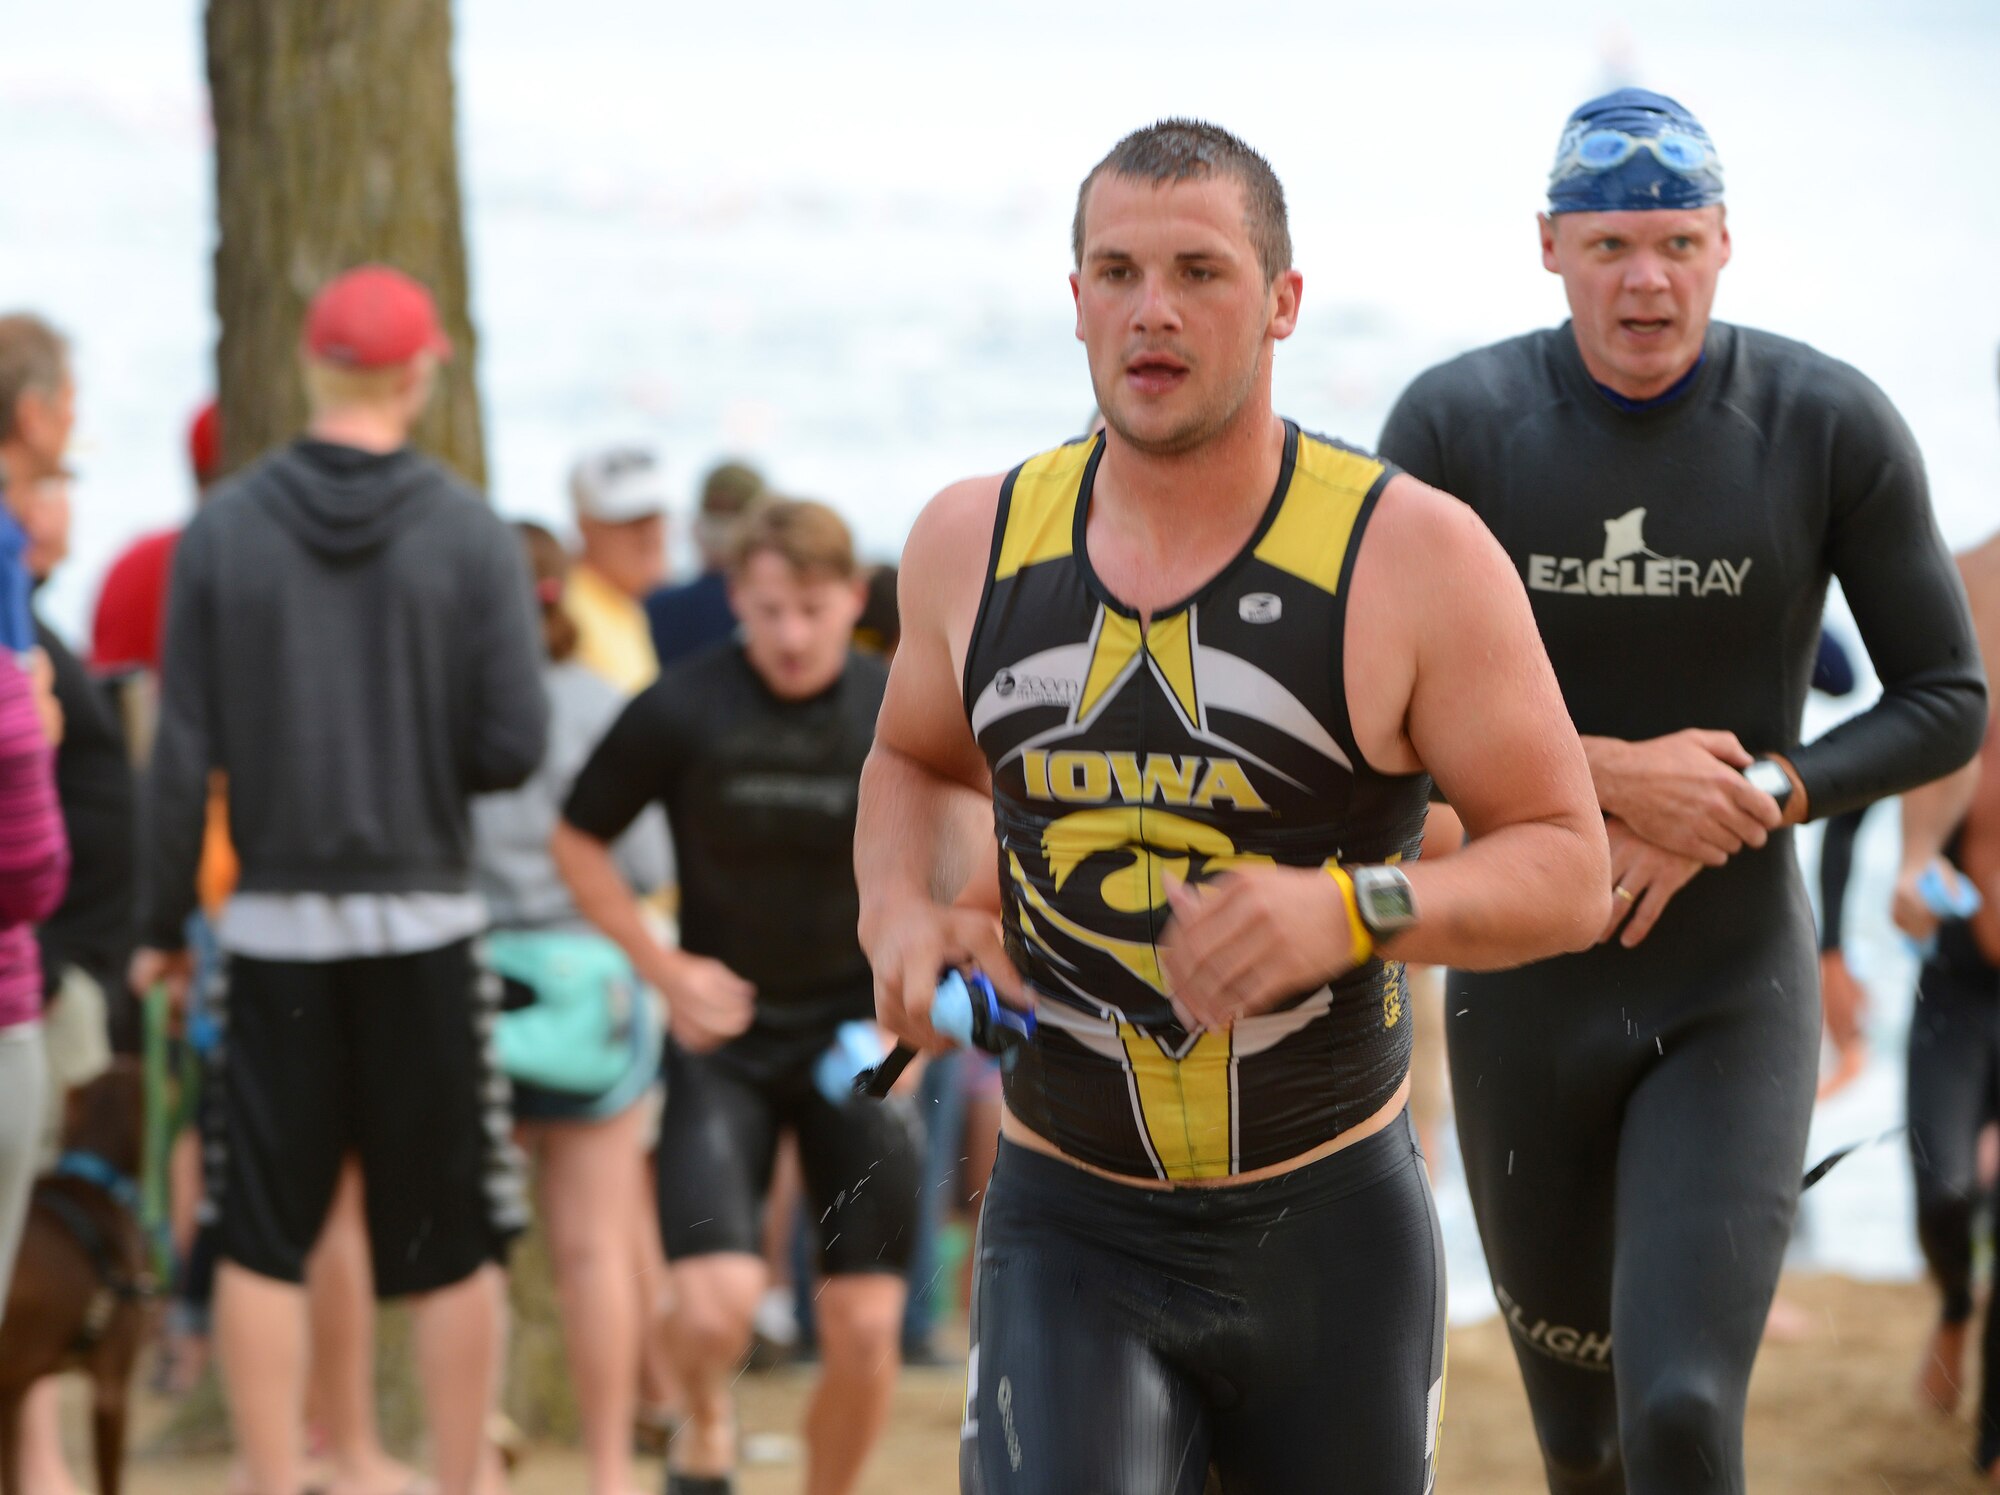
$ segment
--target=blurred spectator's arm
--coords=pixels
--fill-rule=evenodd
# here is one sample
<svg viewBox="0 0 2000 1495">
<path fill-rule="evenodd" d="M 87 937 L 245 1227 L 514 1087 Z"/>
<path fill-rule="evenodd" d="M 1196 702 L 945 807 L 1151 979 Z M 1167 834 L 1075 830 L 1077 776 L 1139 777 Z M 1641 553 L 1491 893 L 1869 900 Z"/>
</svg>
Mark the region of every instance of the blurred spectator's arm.
<svg viewBox="0 0 2000 1495">
<path fill-rule="evenodd" d="M 549 710 L 540 675 L 542 652 L 532 584 L 520 544 L 505 525 L 494 518 L 487 527 L 481 599 L 471 612 L 475 708 L 467 759 L 467 787 L 474 795 L 516 788 L 530 777 L 540 763 L 547 744 Z"/>
<path fill-rule="evenodd" d="M 1819 863 L 1821 918 L 1819 946 L 1823 954 L 1842 948 L 1845 898 L 1851 873 L 1855 844 L 1860 826 L 1868 808 L 1864 806 L 1831 818 L 1826 822 Z"/>
<path fill-rule="evenodd" d="M 145 948 L 173 952 L 184 948 L 186 920 L 195 907 L 211 770 L 215 765 L 215 684 L 211 677 L 215 641 L 211 586 L 212 546 L 208 529 L 192 525 L 180 546 L 169 589 L 167 627 L 162 652 L 159 718 L 142 815 L 145 874 L 140 939 Z"/>
<path fill-rule="evenodd" d="M 54 782 L 53 753 L 27 672 L 11 657 L 0 657 L 0 927 L 35 922 L 45 919 L 59 905 L 67 883 L 69 853 Z"/>
<path fill-rule="evenodd" d="M 1832 1072 L 1823 1078 L 1818 1092 L 1821 1099 L 1837 1092 L 1859 1074 L 1867 1058 L 1862 1026 L 1867 1008 L 1866 993 L 1847 964 L 1843 949 L 1844 907 L 1858 831 L 1869 807 L 1863 806 L 1830 818 L 1826 823 L 1819 864 L 1820 902 L 1820 988 L 1824 1030 L 1838 1057 Z M 1822 635 L 1822 654 L 1827 636 Z"/>
</svg>

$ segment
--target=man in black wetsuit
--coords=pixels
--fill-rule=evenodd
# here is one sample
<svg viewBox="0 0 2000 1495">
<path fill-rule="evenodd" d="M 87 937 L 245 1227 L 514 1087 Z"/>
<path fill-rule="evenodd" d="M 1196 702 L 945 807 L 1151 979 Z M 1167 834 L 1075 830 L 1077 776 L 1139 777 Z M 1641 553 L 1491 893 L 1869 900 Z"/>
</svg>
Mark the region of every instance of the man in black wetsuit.
<svg viewBox="0 0 2000 1495">
<path fill-rule="evenodd" d="M 1472 504 L 1517 564 L 1588 754 L 1612 843 L 1616 915 L 1599 949 L 1496 975 L 1453 974 L 1449 1043 L 1463 1152 L 1496 1292 L 1513 1332 L 1552 1490 L 1566 1494 L 1742 1491 L 1741 1427 L 1749 1375 L 1795 1210 L 1818 1058 L 1814 934 L 1787 827 L 1939 777 L 1972 755 L 1985 719 L 1984 683 L 1962 591 L 1935 527 L 1915 442 L 1882 393 L 1858 372 L 1807 347 L 1708 316 L 1729 243 L 1714 147 L 1692 115 L 1660 95 L 1624 89 L 1579 108 L 1562 135 L 1541 234 L 1545 267 L 1563 277 L 1573 321 L 1468 354 L 1424 375 L 1402 396 L 1381 437 L 1385 455 Z M 1828 575 L 1839 578 L 1884 689 L 1878 704 L 1802 748 L 1798 738 Z"/>
<path fill-rule="evenodd" d="M 851 859 L 858 784 L 886 683 L 885 667 L 848 647 L 865 596 L 846 526 L 824 505 L 773 500 L 746 520 L 736 539 L 729 584 L 742 635 L 682 660 L 630 703 L 576 779 L 552 848 L 582 912 L 619 944 L 668 1004 L 667 1104 L 657 1149 L 662 1232 L 675 1286 L 669 1338 L 688 1394 L 689 1423 L 674 1447 L 667 1490 L 683 1495 L 726 1492 L 736 1450 L 731 1390 L 766 1282 L 759 1224 L 781 1130 L 795 1132 L 827 1282 L 814 1303 L 824 1375 L 808 1416 L 808 1495 L 850 1490 L 887 1415 L 895 1380 L 921 1152 L 908 1105 L 826 1095 L 815 1081 L 816 1063 L 859 1022 L 873 1038 L 870 970 L 855 936 L 858 903 Z M 607 849 L 646 805 L 665 806 L 678 856 L 682 897 L 679 948 L 665 948 L 649 930 Z"/>
<path fill-rule="evenodd" d="M 981 1221 L 961 1487 L 992 1495 L 1193 1495 L 1214 1467 L 1225 1492 L 1418 1495 L 1434 1476 L 1443 1351 L 1442 1244 L 1406 1110 L 1411 1025 L 1402 961 L 1493 968 L 1585 946 L 1609 912 L 1608 865 L 1585 765 L 1508 559 L 1463 506 L 1367 454 L 1301 430 L 1271 407 L 1271 364 L 1301 305 L 1281 185 L 1263 157 L 1212 124 L 1168 119 L 1121 140 L 1079 188 L 1070 285 L 1106 430 L 940 492 L 916 523 L 900 570 L 903 632 L 866 777 L 855 849 L 879 1016 L 912 1046 L 936 1044 L 929 1011 L 941 966 L 978 963 L 1012 1002 L 1035 1002 L 1040 1025 L 1005 1074 L 1002 1137 Z M 1447 861 L 1412 865 L 1434 774 L 1472 838 Z"/>
</svg>

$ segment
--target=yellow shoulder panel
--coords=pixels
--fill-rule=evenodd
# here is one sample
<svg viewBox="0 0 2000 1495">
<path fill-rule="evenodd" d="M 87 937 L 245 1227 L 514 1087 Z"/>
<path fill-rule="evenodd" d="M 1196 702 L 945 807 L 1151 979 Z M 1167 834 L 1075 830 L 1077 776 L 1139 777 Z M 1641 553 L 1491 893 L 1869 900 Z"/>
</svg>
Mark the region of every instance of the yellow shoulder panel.
<svg viewBox="0 0 2000 1495">
<path fill-rule="evenodd" d="M 1358 514 L 1369 491 L 1384 471 L 1384 464 L 1372 458 L 1300 434 L 1291 487 L 1274 522 L 1255 550 L 1256 557 L 1331 594 L 1335 594 Z"/>
<path fill-rule="evenodd" d="M 1072 553 L 1074 512 L 1083 473 L 1096 446 L 1094 441 L 1077 442 L 1032 458 L 1019 469 L 1013 484 L 1005 530 L 993 577 L 1001 581 L 1030 565 L 1068 556 Z"/>
</svg>

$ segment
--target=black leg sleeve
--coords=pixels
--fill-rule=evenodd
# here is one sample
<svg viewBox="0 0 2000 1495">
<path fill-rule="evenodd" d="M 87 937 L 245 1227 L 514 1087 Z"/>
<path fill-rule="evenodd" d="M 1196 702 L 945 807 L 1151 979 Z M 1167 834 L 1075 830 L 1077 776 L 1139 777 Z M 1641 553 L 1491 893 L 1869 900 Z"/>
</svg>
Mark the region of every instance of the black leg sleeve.
<svg viewBox="0 0 2000 1495">
<path fill-rule="evenodd" d="M 1972 1225 L 1978 1194 L 1976 1171 L 1977 1136 L 1989 1115 L 1994 1072 L 1995 995 L 1991 975 L 1978 984 L 1934 962 L 1923 967 L 1909 1033 L 1907 1055 L 1908 1136 L 1915 1184 L 1918 1240 L 1943 1296 L 1943 1317 L 1949 1323 L 1964 1323 L 1972 1317 Z"/>
<path fill-rule="evenodd" d="M 1621 1441 L 1630 1495 L 1740 1495 L 1744 1488 L 1742 1432 L 1749 1380 L 1794 1223 L 1816 1079 L 1819 1012 L 1810 978 L 1780 984 L 1757 971 L 1738 981 L 1705 1020 L 1660 1034 L 1662 1054 L 1627 1102 L 1618 1167 L 1618 1272 L 1612 1313 Z"/>
</svg>

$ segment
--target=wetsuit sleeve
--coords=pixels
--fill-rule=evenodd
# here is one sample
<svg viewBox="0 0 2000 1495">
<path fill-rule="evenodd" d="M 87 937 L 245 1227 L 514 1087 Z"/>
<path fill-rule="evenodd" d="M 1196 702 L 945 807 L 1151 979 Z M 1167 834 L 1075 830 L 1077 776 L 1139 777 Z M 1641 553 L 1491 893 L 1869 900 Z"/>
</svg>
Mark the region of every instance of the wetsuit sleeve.
<svg viewBox="0 0 2000 1495">
<path fill-rule="evenodd" d="M 1425 483 L 1447 492 L 1452 491 L 1446 478 L 1443 445 L 1439 437 L 1438 403 L 1434 396 L 1435 372 L 1421 377 L 1405 390 L 1388 416 L 1377 444 L 1377 454 Z"/>
<path fill-rule="evenodd" d="M 1884 690 L 1879 702 L 1798 751 L 1792 758 L 1815 817 L 1831 816 L 1942 777 L 1976 753 L 1986 724 L 1986 681 L 1960 578 L 1935 524 L 1920 454 L 1913 437 L 1883 393 L 1855 374 L 1832 439 L 1835 476 L 1827 560 L 1839 580 Z"/>
<path fill-rule="evenodd" d="M 593 751 L 574 781 L 562 811 L 564 820 L 577 829 L 608 844 L 617 841 L 650 803 L 667 801 L 668 787 L 684 756 L 683 738 L 659 681 L 630 701 Z"/>
<path fill-rule="evenodd" d="M 152 948 L 175 951 L 185 946 L 185 924 L 197 902 L 197 883 L 207 811 L 209 775 L 214 762 L 214 693 L 209 674 L 215 647 L 211 585 L 212 560 L 208 528 L 198 519 L 181 538 L 171 573 L 161 665 L 159 715 L 143 806 L 144 888 L 141 939 Z"/>
<path fill-rule="evenodd" d="M 1827 821 L 1820 855 L 1819 878 L 1821 917 L 1819 947 L 1823 954 L 1842 949 L 1845 898 L 1852 867 L 1856 837 L 1868 807 L 1863 807 L 1843 812 Z"/>
</svg>

